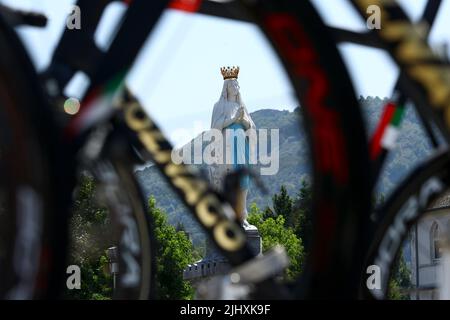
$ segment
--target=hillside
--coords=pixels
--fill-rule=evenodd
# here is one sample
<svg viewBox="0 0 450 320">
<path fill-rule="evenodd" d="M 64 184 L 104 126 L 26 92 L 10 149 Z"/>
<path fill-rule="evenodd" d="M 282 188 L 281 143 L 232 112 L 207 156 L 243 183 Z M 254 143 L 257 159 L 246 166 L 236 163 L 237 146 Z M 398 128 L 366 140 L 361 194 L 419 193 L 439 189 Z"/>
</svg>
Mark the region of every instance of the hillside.
<svg viewBox="0 0 450 320">
<path fill-rule="evenodd" d="M 259 128 L 279 128 L 280 155 L 279 170 L 276 175 L 260 177 L 271 193 L 265 197 L 252 183 L 248 197 L 248 204 L 255 202 L 260 208 L 271 204 L 271 196 L 280 190 L 281 185 L 285 185 L 290 195 L 295 195 L 299 189 L 302 179 L 308 179 L 308 151 L 304 132 L 299 129 L 296 112 L 265 109 L 250 113 L 258 129 Z M 398 143 L 403 147 L 395 149 L 388 158 L 387 165 L 376 188 L 377 193 L 389 194 L 392 190 L 418 163 L 422 159 L 427 155 L 430 149 L 429 141 L 425 138 L 416 115 L 410 107 L 405 114 Z M 164 181 L 156 168 L 150 166 L 136 172 L 137 177 L 143 187 L 144 192 L 146 196 L 154 195 L 157 201 L 158 206 L 164 209 L 168 214 L 169 222 L 175 225 L 182 223 L 187 231 L 189 231 L 195 243 L 202 242 L 203 238 L 195 221 L 191 219 L 189 214 Z M 368 134 L 372 133 L 380 117 L 382 105 L 387 101 L 379 98 L 359 98 L 367 125 Z M 201 171 L 205 167 L 198 166 Z M 258 165 L 255 169 L 259 172 Z"/>
</svg>

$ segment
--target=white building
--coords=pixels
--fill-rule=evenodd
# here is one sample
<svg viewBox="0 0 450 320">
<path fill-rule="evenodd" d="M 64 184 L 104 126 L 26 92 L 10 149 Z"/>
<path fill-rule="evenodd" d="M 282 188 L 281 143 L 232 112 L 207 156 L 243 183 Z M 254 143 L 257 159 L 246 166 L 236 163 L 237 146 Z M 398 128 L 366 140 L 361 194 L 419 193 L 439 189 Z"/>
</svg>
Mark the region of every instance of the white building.
<svg viewBox="0 0 450 320">
<path fill-rule="evenodd" d="M 411 251 L 411 279 L 413 287 L 420 289 L 410 294 L 411 299 L 418 299 L 422 300 L 439 299 L 439 288 L 442 284 L 441 280 L 441 269 L 440 271 L 442 248 L 442 240 L 450 225 L 450 194 L 438 200 L 422 219 L 413 227 L 409 241 Z M 416 232 L 418 236 L 416 242 Z"/>
</svg>

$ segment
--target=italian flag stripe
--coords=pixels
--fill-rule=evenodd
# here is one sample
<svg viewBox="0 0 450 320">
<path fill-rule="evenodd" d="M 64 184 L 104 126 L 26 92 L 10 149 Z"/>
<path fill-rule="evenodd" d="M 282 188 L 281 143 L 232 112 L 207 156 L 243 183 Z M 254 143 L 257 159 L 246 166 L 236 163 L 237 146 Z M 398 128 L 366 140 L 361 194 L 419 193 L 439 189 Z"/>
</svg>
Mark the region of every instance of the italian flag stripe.
<svg viewBox="0 0 450 320">
<path fill-rule="evenodd" d="M 201 5 L 202 1 L 203 0 L 174 0 L 169 4 L 169 8 L 188 12 L 194 12 L 198 11 Z"/>
<path fill-rule="evenodd" d="M 402 118 L 404 110 L 403 106 L 398 106 L 395 110 L 395 112 L 392 119 L 391 124 L 396 127 L 398 127 Z"/>
<path fill-rule="evenodd" d="M 71 121 L 66 129 L 66 135 L 72 136 L 97 121 L 104 115 L 109 113 L 108 110 L 112 108 L 112 101 L 117 90 L 123 83 L 126 72 L 120 72 L 103 86 L 92 89 L 88 94 L 82 103 L 82 107 L 79 113 Z"/>
<path fill-rule="evenodd" d="M 396 127 L 392 125 L 388 125 L 384 133 L 381 141 L 381 145 L 384 149 L 388 149 L 388 150 L 392 149 L 395 145 L 399 132 L 398 127 Z"/>
<path fill-rule="evenodd" d="M 397 106 L 393 103 L 389 102 L 385 107 L 381 120 L 379 123 L 374 135 L 373 135 L 370 147 L 370 154 L 372 160 L 377 158 L 383 149 L 390 149 L 394 147 L 396 139 L 398 135 L 398 127 L 402 118 L 403 113 L 404 109 L 402 106 Z"/>
</svg>

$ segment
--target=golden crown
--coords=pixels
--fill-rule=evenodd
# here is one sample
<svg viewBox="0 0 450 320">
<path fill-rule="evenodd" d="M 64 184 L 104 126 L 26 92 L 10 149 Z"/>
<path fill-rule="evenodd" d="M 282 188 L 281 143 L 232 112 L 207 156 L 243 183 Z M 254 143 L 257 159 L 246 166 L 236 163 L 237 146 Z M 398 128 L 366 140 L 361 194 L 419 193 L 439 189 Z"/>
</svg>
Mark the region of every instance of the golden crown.
<svg viewBox="0 0 450 320">
<path fill-rule="evenodd" d="M 233 66 L 231 67 L 224 67 L 220 68 L 221 72 L 222 75 L 224 80 L 229 79 L 236 79 L 238 78 L 239 70 L 239 66 Z"/>
</svg>

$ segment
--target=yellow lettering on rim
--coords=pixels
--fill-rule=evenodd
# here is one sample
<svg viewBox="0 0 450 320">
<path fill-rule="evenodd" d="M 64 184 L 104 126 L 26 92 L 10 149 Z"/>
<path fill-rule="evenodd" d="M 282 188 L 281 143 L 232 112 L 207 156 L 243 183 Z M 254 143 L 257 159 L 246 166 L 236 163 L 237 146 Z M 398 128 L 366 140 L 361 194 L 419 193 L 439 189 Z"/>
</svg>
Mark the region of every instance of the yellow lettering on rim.
<svg viewBox="0 0 450 320">
<path fill-rule="evenodd" d="M 134 130 L 139 131 L 145 128 L 151 127 L 153 125 L 152 124 L 151 120 L 147 117 L 140 118 L 136 116 L 137 112 L 143 112 L 138 103 L 134 102 L 127 106 L 127 108 L 125 111 L 125 119 L 130 128 Z"/>
<path fill-rule="evenodd" d="M 199 200 L 201 196 L 206 190 L 206 183 L 201 183 L 192 179 L 189 179 L 185 177 L 176 177 L 172 180 L 174 185 L 181 189 L 185 195 L 185 198 L 189 205 L 194 206 Z"/>
<path fill-rule="evenodd" d="M 417 65 L 409 68 L 409 72 L 413 78 L 425 86 L 427 91 L 429 100 L 435 108 L 439 109 L 445 106 L 445 104 L 450 96 L 450 87 L 446 86 L 441 80 L 440 70 L 438 66 L 428 65 Z"/>
<path fill-rule="evenodd" d="M 211 195 L 207 195 L 197 203 L 196 210 L 199 220 L 207 227 L 211 227 L 218 221 L 218 217 L 217 213 L 210 211 L 210 209 L 217 208 L 220 204 L 217 200 L 216 198 Z"/>
<path fill-rule="evenodd" d="M 238 249 L 242 246 L 245 241 L 245 238 L 236 225 L 231 223 L 231 221 L 227 220 L 223 220 L 215 227 L 214 232 L 214 236 L 217 242 L 219 242 L 223 248 L 230 251 L 234 251 Z"/>
<path fill-rule="evenodd" d="M 184 166 L 178 165 L 171 162 L 172 163 L 168 163 L 164 170 L 166 174 L 170 177 L 173 177 L 187 172 L 186 167 Z"/>
</svg>

